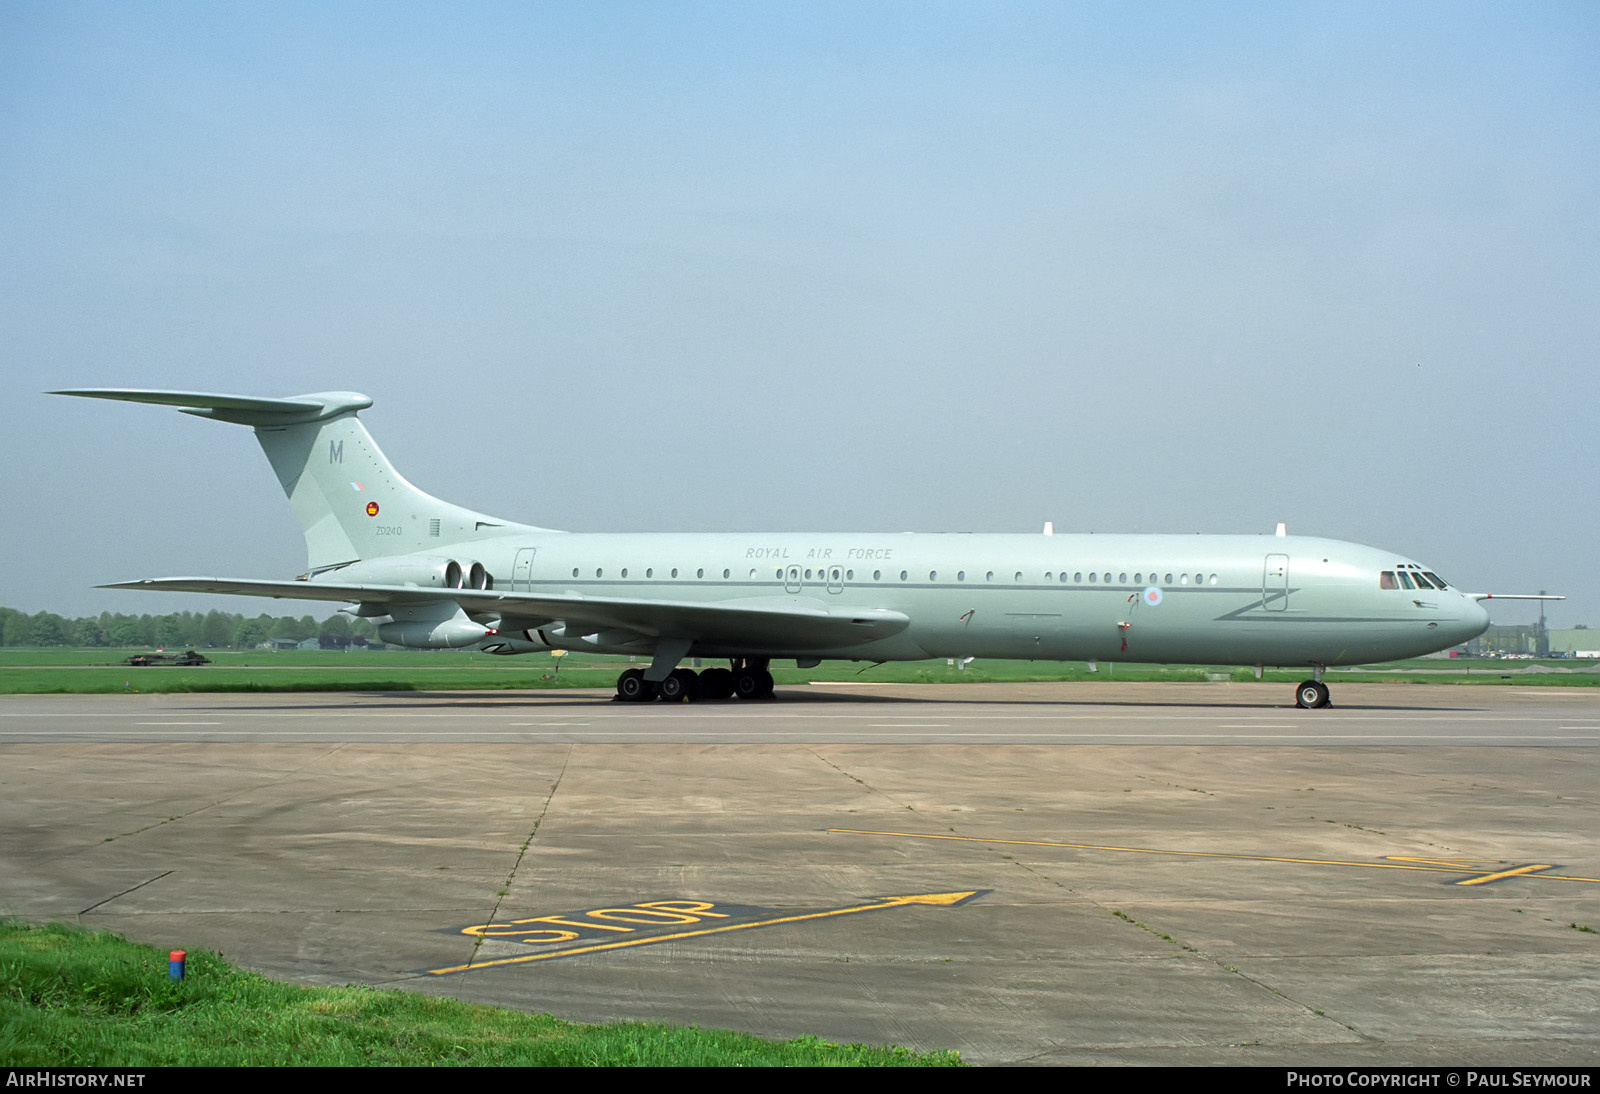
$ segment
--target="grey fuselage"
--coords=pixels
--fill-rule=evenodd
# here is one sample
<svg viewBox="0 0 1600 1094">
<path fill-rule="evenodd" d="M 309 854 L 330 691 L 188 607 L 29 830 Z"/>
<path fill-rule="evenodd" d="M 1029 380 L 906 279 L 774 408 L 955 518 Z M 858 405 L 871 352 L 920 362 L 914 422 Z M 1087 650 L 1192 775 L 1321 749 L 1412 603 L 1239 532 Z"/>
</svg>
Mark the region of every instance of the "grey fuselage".
<svg viewBox="0 0 1600 1094">
<path fill-rule="evenodd" d="M 172 406 L 188 414 L 252 427 L 306 536 L 308 572 L 300 581 L 174 577 L 119 583 L 110 586 L 355 602 L 385 640 L 420 647 L 475 646 L 506 654 L 559 647 L 649 656 L 648 683 L 660 683 L 685 656 L 728 657 L 746 664 L 774 658 L 900 660 L 946 657 L 1327 666 L 1393 660 L 1442 650 L 1482 634 L 1490 621 L 1482 605 L 1409 559 L 1358 544 L 1309 537 L 1216 535 L 766 534 L 598 534 L 558 532 L 465 509 L 416 489 L 385 457 L 357 416 L 373 402 L 360 392 L 322 392 L 284 398 L 140 389 L 75 389 L 62 394 Z"/>
<path fill-rule="evenodd" d="M 1398 555 L 1358 544 L 1300 536 L 1087 534 L 596 534 L 506 529 L 493 536 L 430 549 L 426 554 L 482 562 L 500 591 L 713 604 L 730 602 L 817 607 L 834 613 L 877 609 L 903 613 L 911 622 L 897 633 L 855 644 L 819 648 L 785 645 L 780 636 L 762 648 L 694 644 L 693 656 L 900 660 L 951 657 L 1255 665 L 1356 664 L 1418 656 L 1459 644 L 1481 634 L 1490 621 L 1482 604 L 1455 589 L 1380 588 L 1380 572 L 1419 565 Z M 647 652 L 651 644 L 637 635 L 544 629 L 540 644 L 620 653 Z M 550 620 L 506 617 L 502 626 L 539 632 Z"/>
</svg>

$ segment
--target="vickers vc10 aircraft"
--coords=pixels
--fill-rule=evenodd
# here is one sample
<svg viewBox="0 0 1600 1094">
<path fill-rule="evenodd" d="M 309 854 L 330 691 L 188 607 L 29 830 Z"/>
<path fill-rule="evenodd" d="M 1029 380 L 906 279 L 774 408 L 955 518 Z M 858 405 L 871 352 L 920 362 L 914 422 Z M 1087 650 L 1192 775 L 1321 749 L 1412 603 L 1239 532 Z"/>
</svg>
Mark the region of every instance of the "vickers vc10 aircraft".
<svg viewBox="0 0 1600 1094">
<path fill-rule="evenodd" d="M 1318 538 L 1280 535 L 816 534 L 592 534 L 555 531 L 469 511 L 416 489 L 392 467 L 357 416 L 373 400 L 349 391 L 266 398 L 174 391 L 81 388 L 57 394 L 175 406 L 189 414 L 253 427 L 305 533 L 309 571 L 293 581 L 171 576 L 102 586 L 355 603 L 353 614 L 373 620 L 384 642 L 419 648 L 475 647 L 504 655 L 560 648 L 648 657 L 650 666 L 621 673 L 616 696 L 625 701 L 761 698 L 772 695 L 771 660 L 792 658 L 804 669 L 829 658 L 874 662 L 953 658 L 1303 666 L 1312 674 L 1295 692 L 1301 707 L 1328 707 L 1325 667 L 1415 657 L 1465 642 L 1487 629 L 1486 594 L 1464 594 L 1427 566 L 1377 548 Z M 728 659 L 730 668 L 682 668 L 685 658 Z"/>
</svg>

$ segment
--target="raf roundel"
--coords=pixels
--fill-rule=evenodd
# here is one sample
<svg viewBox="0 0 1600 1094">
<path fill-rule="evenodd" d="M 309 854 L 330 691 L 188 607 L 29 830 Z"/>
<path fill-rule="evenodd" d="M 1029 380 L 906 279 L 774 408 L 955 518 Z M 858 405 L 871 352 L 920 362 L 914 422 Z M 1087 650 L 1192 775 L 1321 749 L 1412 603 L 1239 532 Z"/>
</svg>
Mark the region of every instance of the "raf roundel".
<svg viewBox="0 0 1600 1094">
<path fill-rule="evenodd" d="M 1152 586 L 1145 589 L 1143 595 L 1143 599 L 1146 604 L 1153 607 L 1159 605 L 1162 600 L 1162 592 L 1158 587 Z"/>
<path fill-rule="evenodd" d="M 368 503 L 365 508 L 366 514 L 370 517 L 374 517 L 378 515 L 379 511 L 379 506 L 377 502 L 373 501 Z"/>
</svg>

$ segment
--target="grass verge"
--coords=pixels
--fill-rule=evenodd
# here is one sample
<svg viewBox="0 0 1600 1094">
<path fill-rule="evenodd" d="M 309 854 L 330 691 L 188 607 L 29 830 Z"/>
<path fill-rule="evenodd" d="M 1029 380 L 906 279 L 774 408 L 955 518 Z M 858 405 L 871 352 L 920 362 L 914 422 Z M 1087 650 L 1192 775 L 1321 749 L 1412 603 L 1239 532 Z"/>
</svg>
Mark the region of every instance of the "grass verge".
<svg viewBox="0 0 1600 1094">
<path fill-rule="evenodd" d="M 559 664 L 547 653 L 505 658 L 459 648 L 436 651 L 262 651 L 258 649 L 207 649 L 215 664 L 189 669 L 106 664 L 140 651 L 117 649 L 0 649 L 0 694 L 210 693 L 214 691 L 500 691 L 543 688 L 611 688 L 629 658 L 570 653 Z M 830 661 L 808 670 L 773 665 L 774 681 L 790 686 L 811 681 L 861 681 L 865 683 L 1001 683 L 1005 681 L 1105 681 L 1109 683 L 1221 680 L 1254 681 L 1254 670 L 1228 666 L 1101 664 L 1093 673 L 1084 662 L 1024 661 L 975 661 L 959 669 L 945 660 L 873 665 Z M 1497 661 L 1424 657 L 1418 660 L 1328 670 L 1328 680 L 1469 685 L 1600 686 L 1600 671 L 1592 661 Z M 1266 669 L 1265 683 L 1295 683 L 1310 674 L 1307 669 Z"/>
<path fill-rule="evenodd" d="M 447 999 L 368 987 L 304 988 L 241 970 L 213 952 L 190 952 L 184 982 L 168 980 L 166 954 L 115 935 L 62 925 L 36 926 L 0 922 L 0 1066 L 437 1066 L 960 1066 L 955 1052 L 915 1053 L 900 1048 L 836 1044 L 811 1037 L 779 1043 L 739 1033 L 638 1023 L 586 1025 Z"/>
<path fill-rule="evenodd" d="M 610 689 L 629 658 L 571 653 L 558 664 L 547 652 L 509 658 L 472 651 L 203 651 L 216 663 L 202 667 L 130 667 L 111 663 L 140 650 L 7 648 L 0 651 L 0 694 L 101 693 L 294 692 L 512 690 L 577 687 Z M 1100 664 L 1095 672 L 1082 662 L 979 660 L 958 668 L 943 659 L 879 665 L 829 661 L 809 670 L 774 665 L 772 674 L 781 686 L 811 682 L 948 683 L 1071 681 L 1084 682 L 1196 682 L 1210 680 L 1254 681 L 1253 669 L 1232 666 Z M 1594 662 L 1431 658 L 1328 670 L 1330 681 L 1524 685 L 1529 686 L 1600 686 L 1600 672 Z M 1309 676 L 1309 669 L 1266 669 L 1264 683 L 1291 684 Z"/>
</svg>

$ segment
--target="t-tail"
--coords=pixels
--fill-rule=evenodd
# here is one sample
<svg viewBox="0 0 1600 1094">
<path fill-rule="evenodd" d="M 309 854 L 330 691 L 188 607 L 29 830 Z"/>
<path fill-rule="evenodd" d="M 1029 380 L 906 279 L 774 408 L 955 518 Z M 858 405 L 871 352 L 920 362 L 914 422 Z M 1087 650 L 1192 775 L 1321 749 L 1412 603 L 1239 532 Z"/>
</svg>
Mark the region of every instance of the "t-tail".
<svg viewBox="0 0 1600 1094">
<path fill-rule="evenodd" d="M 305 536 L 309 571 L 316 573 L 362 560 L 418 552 L 497 535 L 542 530 L 484 515 L 433 497 L 410 484 L 386 458 L 356 414 L 374 404 L 371 398 L 354 392 L 321 392 L 278 399 L 194 392 L 127 389 L 71 389 L 56 394 L 173 406 L 188 414 L 252 427 L 288 498 Z"/>
</svg>

